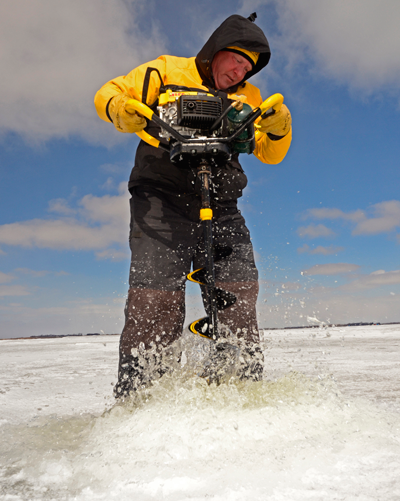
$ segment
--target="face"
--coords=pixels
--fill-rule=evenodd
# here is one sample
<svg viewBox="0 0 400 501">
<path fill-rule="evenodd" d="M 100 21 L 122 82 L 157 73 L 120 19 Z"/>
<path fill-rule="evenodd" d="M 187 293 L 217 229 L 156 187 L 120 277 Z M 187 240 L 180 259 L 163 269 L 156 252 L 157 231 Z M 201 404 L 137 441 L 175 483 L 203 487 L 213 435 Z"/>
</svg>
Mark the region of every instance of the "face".
<svg viewBox="0 0 400 501">
<path fill-rule="evenodd" d="M 227 51 L 220 51 L 216 53 L 212 62 L 212 70 L 216 89 L 221 90 L 227 89 L 237 84 L 243 80 L 247 72 L 252 69 L 251 63 L 244 57 L 236 53 Z"/>
</svg>

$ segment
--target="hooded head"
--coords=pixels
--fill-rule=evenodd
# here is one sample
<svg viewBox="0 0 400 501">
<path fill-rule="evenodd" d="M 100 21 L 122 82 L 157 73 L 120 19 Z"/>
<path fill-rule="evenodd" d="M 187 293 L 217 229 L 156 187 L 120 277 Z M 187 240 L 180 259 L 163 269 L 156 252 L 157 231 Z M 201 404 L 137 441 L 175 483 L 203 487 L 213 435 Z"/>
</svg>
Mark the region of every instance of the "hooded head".
<svg viewBox="0 0 400 501">
<path fill-rule="evenodd" d="M 217 52 L 225 50 L 237 53 L 244 57 L 251 63 L 252 69 L 248 71 L 242 81 L 230 88 L 224 90 L 228 92 L 235 92 L 245 79 L 246 80 L 257 73 L 268 64 L 271 54 L 269 44 L 262 30 L 250 20 L 238 15 L 232 15 L 219 26 L 210 37 L 196 57 L 196 64 L 204 83 L 208 86 L 216 88 L 212 72 L 212 62 Z"/>
</svg>

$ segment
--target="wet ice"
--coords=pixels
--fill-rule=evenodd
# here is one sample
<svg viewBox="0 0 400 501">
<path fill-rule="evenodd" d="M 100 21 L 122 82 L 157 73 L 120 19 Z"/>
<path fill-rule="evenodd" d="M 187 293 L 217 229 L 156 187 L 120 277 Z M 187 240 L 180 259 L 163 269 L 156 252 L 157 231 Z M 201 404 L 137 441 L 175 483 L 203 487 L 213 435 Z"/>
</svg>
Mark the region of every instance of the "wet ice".
<svg viewBox="0 0 400 501">
<path fill-rule="evenodd" d="M 1 496 L 5 499 L 99 499 L 236 500 L 383 499 L 392 500 L 400 498 L 400 415 L 399 363 L 400 326 L 373 326 L 365 328 L 306 329 L 265 332 L 266 381 L 258 383 L 233 382 L 218 386 L 210 385 L 183 368 L 178 378 L 162 378 L 152 389 L 140 393 L 134 401 L 115 406 L 111 394 L 116 375 L 118 337 L 68 338 L 49 340 L 9 340 L 0 342 L 2 375 L 1 412 Z M 202 344 L 193 346 L 196 358 L 202 357 Z M 187 351 L 184 358 L 190 368 L 190 355 Z"/>
</svg>

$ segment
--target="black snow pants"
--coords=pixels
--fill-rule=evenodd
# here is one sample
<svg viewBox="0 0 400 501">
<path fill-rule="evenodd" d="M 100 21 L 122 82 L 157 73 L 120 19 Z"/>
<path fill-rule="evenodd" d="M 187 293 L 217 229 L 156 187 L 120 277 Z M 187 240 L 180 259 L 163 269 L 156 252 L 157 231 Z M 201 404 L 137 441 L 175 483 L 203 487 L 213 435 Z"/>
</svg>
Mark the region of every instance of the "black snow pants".
<svg viewBox="0 0 400 501">
<path fill-rule="evenodd" d="M 120 341 L 120 365 L 139 349 L 148 350 L 157 346 L 162 350 L 181 336 L 185 317 L 185 284 L 187 274 L 193 269 L 204 267 L 204 251 L 203 228 L 199 219 L 200 197 L 169 195 L 152 188 L 137 187 L 132 191 L 131 206 L 130 244 L 132 255 L 129 282 L 129 290 L 125 310 L 125 324 Z M 215 263 L 216 285 L 235 294 L 237 299 L 234 305 L 219 313 L 218 317 L 221 324 L 228 326 L 232 332 L 250 344 L 259 342 L 256 312 L 256 304 L 258 292 L 258 277 L 250 235 L 235 201 L 224 205 L 214 207 L 213 230 L 214 244 L 230 246 L 233 250 L 231 255 Z"/>
</svg>

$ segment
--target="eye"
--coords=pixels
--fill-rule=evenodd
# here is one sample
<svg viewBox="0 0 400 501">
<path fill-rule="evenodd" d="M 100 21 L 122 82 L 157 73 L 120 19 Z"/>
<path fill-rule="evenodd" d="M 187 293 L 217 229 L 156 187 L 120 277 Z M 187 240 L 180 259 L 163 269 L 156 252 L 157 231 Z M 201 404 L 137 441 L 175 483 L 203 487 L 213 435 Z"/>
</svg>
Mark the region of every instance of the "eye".
<svg viewBox="0 0 400 501">
<path fill-rule="evenodd" d="M 241 59 L 235 58 L 237 63 L 243 66 L 246 71 L 250 71 L 251 67 L 247 62 L 247 61 Z"/>
</svg>

